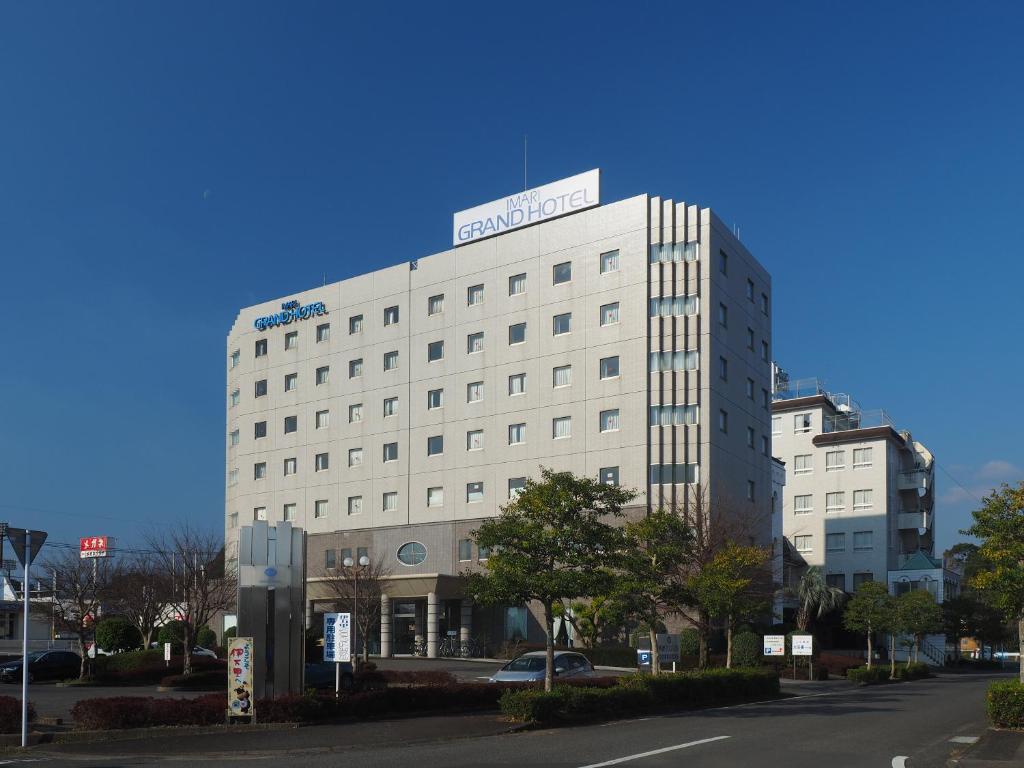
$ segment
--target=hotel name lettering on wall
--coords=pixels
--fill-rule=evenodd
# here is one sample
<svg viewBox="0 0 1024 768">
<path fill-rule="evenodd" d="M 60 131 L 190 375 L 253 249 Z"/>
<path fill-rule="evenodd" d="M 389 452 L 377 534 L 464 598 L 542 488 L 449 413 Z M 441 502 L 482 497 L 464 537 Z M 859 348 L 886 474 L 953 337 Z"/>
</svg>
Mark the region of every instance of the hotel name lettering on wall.
<svg viewBox="0 0 1024 768">
<path fill-rule="evenodd" d="M 293 300 L 282 304 L 282 311 L 280 312 L 257 318 L 254 322 L 255 329 L 262 331 L 280 325 L 286 325 L 296 321 L 303 320 L 318 316 L 326 315 L 327 311 L 324 302 L 316 302 L 301 306 L 299 301 Z"/>
</svg>

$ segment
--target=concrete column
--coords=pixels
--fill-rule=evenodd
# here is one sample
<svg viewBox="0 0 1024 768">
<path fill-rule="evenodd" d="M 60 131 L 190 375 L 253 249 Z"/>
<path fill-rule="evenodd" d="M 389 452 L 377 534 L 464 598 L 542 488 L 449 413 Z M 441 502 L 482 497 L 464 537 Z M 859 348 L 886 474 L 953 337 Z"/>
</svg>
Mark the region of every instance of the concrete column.
<svg viewBox="0 0 1024 768">
<path fill-rule="evenodd" d="M 312 626 L 314 611 L 314 601 L 307 599 L 305 606 L 305 626 L 307 630 Z"/>
<path fill-rule="evenodd" d="M 391 637 L 393 621 L 392 611 L 390 597 L 386 594 L 381 594 L 381 601 L 380 651 L 381 657 L 386 659 L 392 655 L 391 646 Z"/>
<path fill-rule="evenodd" d="M 414 621 L 415 625 L 414 639 L 415 645 L 413 653 L 415 653 L 415 647 L 419 647 L 424 641 L 425 627 L 425 606 L 417 601 Z"/>
<path fill-rule="evenodd" d="M 471 637 L 472 629 L 472 600 L 469 598 L 463 598 L 461 602 L 460 629 L 460 648 L 465 649 Z"/>
<path fill-rule="evenodd" d="M 438 601 L 436 593 L 430 592 L 427 597 L 427 654 L 428 658 L 437 658 L 439 649 L 438 636 Z"/>
</svg>

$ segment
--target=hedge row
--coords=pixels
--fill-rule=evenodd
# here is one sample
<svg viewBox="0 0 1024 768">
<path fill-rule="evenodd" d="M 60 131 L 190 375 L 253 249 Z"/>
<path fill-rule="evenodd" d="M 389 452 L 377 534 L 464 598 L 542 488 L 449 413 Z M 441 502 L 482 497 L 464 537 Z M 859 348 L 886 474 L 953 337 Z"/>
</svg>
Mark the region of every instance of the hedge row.
<svg viewBox="0 0 1024 768">
<path fill-rule="evenodd" d="M 602 689 L 558 685 L 551 693 L 536 689 L 514 690 L 503 693 L 500 702 L 502 712 L 514 720 L 538 723 L 579 719 L 628 716 L 665 708 L 690 708 L 755 700 L 777 696 L 780 690 L 779 680 L 773 671 L 757 669 L 716 669 L 702 672 L 667 674 L 656 676 L 641 675 L 629 678 L 619 678 L 616 685 Z"/>
<path fill-rule="evenodd" d="M 216 669 L 193 672 L 191 675 L 175 674 L 161 678 L 159 685 L 164 687 L 195 691 L 204 690 L 219 690 L 225 687 L 227 678 L 224 670 Z"/>
<path fill-rule="evenodd" d="M 164 660 L 163 649 L 150 649 L 98 657 L 93 663 L 93 672 L 92 679 L 96 682 L 113 685 L 148 685 L 157 684 L 170 674 L 182 669 L 183 664 L 183 655 L 172 656 L 169 663 Z M 226 661 L 221 659 L 213 659 L 206 657 L 193 657 L 192 664 L 194 672 L 211 671 L 219 671 L 226 674 Z"/>
<path fill-rule="evenodd" d="M 0 696 L 0 733 L 15 733 L 20 732 L 21 726 L 21 699 L 10 696 Z M 28 712 L 29 722 L 34 720 L 36 716 L 36 712 L 34 706 L 29 701 Z"/>
<path fill-rule="evenodd" d="M 867 685 L 879 684 L 897 681 L 915 680 L 929 677 L 931 673 L 927 665 L 919 662 L 914 662 L 908 665 L 897 665 L 893 676 L 890 675 L 890 668 L 886 665 L 876 665 L 870 668 L 866 667 L 860 667 L 847 670 L 847 679 L 855 683 Z"/>
<path fill-rule="evenodd" d="M 90 730 L 104 730 L 177 725 L 211 725 L 224 722 L 227 704 L 226 694 L 212 694 L 191 699 L 139 697 L 115 697 L 84 699 L 76 703 L 71 710 L 72 717 L 78 728 Z"/>
<path fill-rule="evenodd" d="M 1024 683 L 1013 681 L 998 682 L 991 684 L 987 692 L 986 701 L 988 717 L 994 727 L 1024 729 Z"/>
</svg>

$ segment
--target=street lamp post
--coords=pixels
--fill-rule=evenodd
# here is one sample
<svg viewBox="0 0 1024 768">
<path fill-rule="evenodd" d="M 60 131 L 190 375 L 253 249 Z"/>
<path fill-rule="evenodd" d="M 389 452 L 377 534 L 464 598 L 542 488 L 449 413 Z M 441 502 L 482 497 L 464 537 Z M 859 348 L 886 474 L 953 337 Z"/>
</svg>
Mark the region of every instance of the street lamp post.
<svg viewBox="0 0 1024 768">
<path fill-rule="evenodd" d="M 359 573 L 361 569 L 369 565 L 369 558 L 365 555 L 358 558 L 358 562 L 354 561 L 350 556 L 343 559 L 343 565 L 347 568 L 351 568 L 355 567 L 353 571 L 354 586 L 353 603 L 353 618 L 352 622 L 357 640 L 359 635 L 358 614 L 358 583 Z M 357 647 L 354 647 L 351 661 L 354 669 L 356 660 L 358 656 Z M 364 635 L 363 642 L 365 647 L 366 640 Z"/>
</svg>

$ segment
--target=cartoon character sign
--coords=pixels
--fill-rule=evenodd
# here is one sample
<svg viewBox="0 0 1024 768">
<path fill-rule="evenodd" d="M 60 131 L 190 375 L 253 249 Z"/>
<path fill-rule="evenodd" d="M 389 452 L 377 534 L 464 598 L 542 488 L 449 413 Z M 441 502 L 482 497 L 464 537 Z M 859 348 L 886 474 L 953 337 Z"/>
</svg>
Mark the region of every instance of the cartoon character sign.
<svg viewBox="0 0 1024 768">
<path fill-rule="evenodd" d="M 228 649 L 228 714 L 238 716 L 251 716 L 255 714 L 252 695 L 253 677 L 253 638 L 249 637 L 230 638 Z"/>
</svg>

